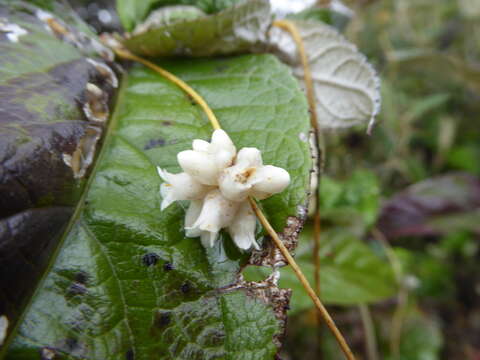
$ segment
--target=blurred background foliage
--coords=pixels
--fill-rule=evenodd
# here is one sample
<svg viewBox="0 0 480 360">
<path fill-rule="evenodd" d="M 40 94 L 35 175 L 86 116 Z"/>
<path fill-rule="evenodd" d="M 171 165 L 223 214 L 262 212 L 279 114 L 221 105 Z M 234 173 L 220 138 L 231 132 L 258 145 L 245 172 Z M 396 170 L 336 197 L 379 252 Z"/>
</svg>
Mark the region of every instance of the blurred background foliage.
<svg viewBox="0 0 480 360">
<path fill-rule="evenodd" d="M 355 305 L 343 306 L 329 300 L 329 292 L 321 294 L 326 301 L 333 304 L 334 317 L 361 359 L 381 359 L 424 360 L 445 359 L 480 360 L 480 270 L 479 266 L 480 210 L 480 128 L 478 119 L 480 112 L 480 2 L 476 0 L 380 0 L 364 1 L 344 1 L 355 14 L 347 21 L 345 14 L 315 8 L 302 11 L 297 17 L 327 21 L 341 30 L 373 63 L 381 76 L 382 88 L 382 110 L 371 136 L 366 136 L 363 128 L 324 133 L 327 151 L 326 164 L 321 184 L 322 249 L 334 240 L 335 233 L 366 246 L 393 269 L 396 295 L 383 300 Z M 342 355 L 325 329 L 318 330 L 314 311 L 303 298 L 303 291 L 294 292 L 284 352 L 284 359 L 318 359 L 321 352 L 326 360 L 342 359 Z M 312 266 L 308 232 L 302 239 L 297 257 L 307 269 Z M 356 268 L 357 274 L 371 282 L 390 280 L 380 277 L 382 270 L 378 265 L 371 268 Z M 320 273 L 329 271 L 329 256 L 322 252 Z M 350 284 L 344 289 L 336 283 L 337 296 L 350 296 Z M 381 290 L 381 285 L 375 285 L 372 291 Z M 330 292 L 329 285 L 325 283 L 323 289 Z M 336 258 L 350 255 L 337 253 Z"/>
</svg>

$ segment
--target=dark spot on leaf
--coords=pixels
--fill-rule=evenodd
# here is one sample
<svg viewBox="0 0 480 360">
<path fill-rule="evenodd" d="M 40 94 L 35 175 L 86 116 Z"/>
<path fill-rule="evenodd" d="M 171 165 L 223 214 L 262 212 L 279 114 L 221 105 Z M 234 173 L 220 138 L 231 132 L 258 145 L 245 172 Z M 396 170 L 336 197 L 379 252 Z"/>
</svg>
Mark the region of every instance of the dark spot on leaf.
<svg viewBox="0 0 480 360">
<path fill-rule="evenodd" d="M 87 289 L 83 284 L 74 282 L 70 285 L 67 291 L 68 295 L 74 296 L 75 295 L 82 295 L 86 293 L 87 291 Z"/>
<path fill-rule="evenodd" d="M 172 124 L 172 122 L 170 121 L 164 121 L 161 123 L 165 126 L 171 126 Z"/>
<path fill-rule="evenodd" d="M 158 262 L 159 258 L 159 257 L 157 254 L 153 253 L 147 253 L 149 254 L 145 254 L 142 258 L 143 264 L 146 266 L 150 266 L 154 265 Z"/>
<path fill-rule="evenodd" d="M 170 271 L 174 269 L 174 268 L 173 264 L 172 264 L 168 262 L 163 265 L 163 269 L 166 271 Z"/>
<path fill-rule="evenodd" d="M 144 146 L 144 150 L 148 150 L 156 147 L 160 147 L 165 145 L 166 143 L 165 139 L 161 138 L 157 138 L 159 139 L 152 139 Z"/>
<path fill-rule="evenodd" d="M 181 285 L 181 291 L 185 294 L 189 292 L 190 292 L 191 288 L 191 286 L 189 282 L 185 282 L 185 283 Z"/>
<path fill-rule="evenodd" d="M 65 341 L 65 345 L 66 349 L 70 352 L 74 350 L 79 347 L 79 343 L 77 339 L 73 338 L 67 338 Z"/>
<path fill-rule="evenodd" d="M 219 65 L 215 67 L 215 71 L 220 73 L 223 72 L 229 68 L 229 66 L 225 64 L 221 64 L 223 65 Z"/>
<path fill-rule="evenodd" d="M 126 353 L 126 357 L 125 355 L 126 360 L 134 360 L 134 358 L 135 358 L 133 349 L 129 349 Z"/>
<path fill-rule="evenodd" d="M 89 277 L 87 273 L 83 271 L 79 271 L 75 276 L 75 280 L 77 283 L 86 284 L 88 281 L 88 277 Z"/>
<path fill-rule="evenodd" d="M 188 100 L 192 105 L 196 105 L 197 104 L 195 100 L 188 94 L 185 93 L 185 95 Z"/>
<path fill-rule="evenodd" d="M 158 328 L 162 328 L 170 324 L 171 318 L 171 314 L 168 312 L 157 312 L 155 316 L 154 325 L 154 326 Z"/>
</svg>

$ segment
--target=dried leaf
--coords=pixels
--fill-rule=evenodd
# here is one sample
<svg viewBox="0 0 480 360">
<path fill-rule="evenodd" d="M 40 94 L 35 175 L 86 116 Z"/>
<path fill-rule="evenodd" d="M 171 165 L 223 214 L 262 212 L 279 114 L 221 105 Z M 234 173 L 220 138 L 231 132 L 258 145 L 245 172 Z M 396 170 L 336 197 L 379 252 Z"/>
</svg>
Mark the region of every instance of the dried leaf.
<svg viewBox="0 0 480 360">
<path fill-rule="evenodd" d="M 386 202 L 382 209 L 378 224 L 379 229 L 389 238 L 394 238 L 404 236 L 434 235 L 454 230 L 471 230 L 480 232 L 479 216 L 480 202 L 480 179 L 471 175 L 459 173 L 431 179 L 412 185 Z"/>
</svg>

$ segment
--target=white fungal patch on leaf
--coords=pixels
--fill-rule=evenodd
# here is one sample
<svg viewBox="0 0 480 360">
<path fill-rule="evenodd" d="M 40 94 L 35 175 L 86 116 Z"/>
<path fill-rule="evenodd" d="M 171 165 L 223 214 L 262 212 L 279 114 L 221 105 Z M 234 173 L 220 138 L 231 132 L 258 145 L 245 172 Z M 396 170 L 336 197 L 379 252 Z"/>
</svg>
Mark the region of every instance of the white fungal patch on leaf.
<svg viewBox="0 0 480 360">
<path fill-rule="evenodd" d="M 94 38 L 93 36 L 88 36 L 63 22 L 62 20 L 55 17 L 51 13 L 38 9 L 35 12 L 36 17 L 44 23 L 47 30 L 61 40 L 72 45 L 78 49 L 88 53 L 93 52 L 100 55 L 104 59 L 108 61 L 113 61 L 114 57 L 113 52 Z"/>
<path fill-rule="evenodd" d="M 113 71 L 109 66 L 104 63 L 95 60 L 87 57 L 86 61 L 93 66 L 106 82 L 114 88 L 118 88 L 118 81 L 117 77 Z"/>
<path fill-rule="evenodd" d="M 63 153 L 63 160 L 66 165 L 72 169 L 73 174 L 74 178 L 78 179 L 84 177 L 88 169 L 93 162 L 97 143 L 101 136 L 102 130 L 95 126 L 88 126 L 86 129 L 85 134 L 80 140 L 75 151 L 71 154 Z"/>
<path fill-rule="evenodd" d="M 317 119 L 321 128 L 331 128 L 348 127 L 360 124 L 367 123 L 370 130 L 380 109 L 380 83 L 375 71 L 367 61 L 364 55 L 358 52 L 357 48 L 333 28 L 320 22 L 294 21 L 304 43 L 312 75 L 316 100 Z M 279 56 L 294 67 L 294 74 L 303 85 L 304 72 L 298 54 L 297 47 L 289 33 L 277 27 L 273 27 L 270 31 L 270 43 Z"/>
<path fill-rule="evenodd" d="M 14 42 L 16 42 L 15 43 L 19 41 L 19 37 L 27 34 L 28 32 L 23 28 L 18 25 L 13 23 L 9 23 L 3 19 L 0 19 L 0 33 L 4 33 L 9 41 Z"/>
<path fill-rule="evenodd" d="M 87 83 L 85 90 L 86 101 L 83 107 L 84 113 L 87 118 L 91 121 L 103 123 L 108 119 L 109 114 L 109 110 L 107 102 L 108 95 L 96 85 L 92 83 Z"/>
<path fill-rule="evenodd" d="M 261 153 L 257 148 L 242 148 L 237 155 L 235 146 L 227 134 L 222 130 L 217 130 L 213 133 L 211 143 L 198 139 L 194 140 L 192 144 L 193 149 L 180 152 L 177 157 L 180 165 L 184 172 L 179 174 L 172 174 L 161 168 L 157 168 L 159 175 L 164 182 L 159 189 L 162 197 L 161 211 L 173 202 L 179 200 L 191 200 L 190 205 L 185 216 L 185 228 L 187 237 L 200 237 L 203 245 L 207 247 L 213 247 L 220 230 L 226 228 L 236 245 L 243 250 L 247 250 L 252 247 L 259 249 L 255 237 L 256 217 L 248 201 L 249 196 L 264 199 L 274 194 L 282 192 L 290 183 L 290 175 L 284 169 L 269 165 L 263 165 Z"/>
</svg>

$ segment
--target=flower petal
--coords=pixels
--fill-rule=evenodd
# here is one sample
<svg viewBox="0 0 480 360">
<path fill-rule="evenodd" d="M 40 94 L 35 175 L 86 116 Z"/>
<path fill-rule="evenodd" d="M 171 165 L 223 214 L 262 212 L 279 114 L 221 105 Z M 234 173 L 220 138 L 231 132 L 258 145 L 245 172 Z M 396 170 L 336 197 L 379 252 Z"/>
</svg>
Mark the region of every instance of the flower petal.
<svg viewBox="0 0 480 360">
<path fill-rule="evenodd" d="M 252 186 L 248 181 L 248 175 L 245 175 L 250 172 L 255 171 L 255 168 L 246 168 L 242 166 L 236 165 L 224 170 L 219 178 L 219 188 L 223 196 L 230 200 L 235 201 L 242 201 L 246 199 Z"/>
<path fill-rule="evenodd" d="M 222 149 L 230 153 L 235 154 L 236 152 L 236 148 L 232 141 L 228 135 L 225 131 L 221 129 L 218 129 L 213 132 L 211 142 L 212 148 L 213 146 L 213 151 Z"/>
<path fill-rule="evenodd" d="M 160 187 L 160 192 L 163 199 L 161 206 L 161 211 L 167 207 L 173 202 L 179 200 L 195 200 L 203 198 L 211 188 L 196 181 L 193 177 L 186 173 L 173 174 L 157 166 L 158 175 L 165 181 Z"/>
<path fill-rule="evenodd" d="M 208 185 L 217 185 L 218 171 L 212 156 L 206 153 L 192 150 L 187 150 L 181 152 L 177 154 L 177 159 L 179 164 L 184 171 L 193 177 L 198 181 L 203 184 Z"/>
<path fill-rule="evenodd" d="M 186 212 L 185 217 L 185 221 L 184 226 L 186 230 L 186 236 L 191 238 L 193 237 L 197 237 L 201 235 L 201 230 L 191 228 L 200 215 L 203 204 L 203 201 L 199 200 L 191 200 L 189 207 Z"/>
<path fill-rule="evenodd" d="M 164 183 L 160 185 L 160 193 L 162 198 L 161 207 L 160 207 L 162 211 L 165 209 L 172 203 L 176 200 L 173 193 L 172 188 L 169 184 Z"/>
<path fill-rule="evenodd" d="M 245 147 L 247 148 L 243 148 L 238 152 L 236 160 L 236 165 L 240 165 L 252 167 L 258 167 L 263 165 L 263 163 L 261 153 L 259 149 L 250 147 Z"/>
<path fill-rule="evenodd" d="M 232 165 L 234 158 L 236 154 L 236 149 L 233 143 L 230 138 L 225 131 L 219 129 L 214 131 L 209 149 L 209 153 L 214 157 L 214 160 L 218 170 L 218 174 L 226 168 Z"/>
<path fill-rule="evenodd" d="M 221 228 L 224 228 L 230 225 L 235 216 L 239 204 L 235 202 L 230 201 L 223 197 L 218 189 L 210 191 L 205 198 L 201 212 L 198 218 L 192 226 L 187 229 L 196 229 L 211 232 L 219 232 Z"/>
<path fill-rule="evenodd" d="M 254 184 L 252 188 L 252 195 L 261 200 L 267 198 L 272 195 L 282 192 L 290 183 L 290 177 L 289 173 L 285 170 L 281 168 L 269 165 L 259 167 L 254 175 Z"/>
<path fill-rule="evenodd" d="M 230 200 L 235 201 L 243 201 L 248 197 L 250 190 L 256 181 L 260 181 L 261 180 L 254 177 L 258 167 L 262 165 L 261 152 L 255 148 L 242 148 L 238 153 L 235 165 L 227 168 L 222 172 L 219 178 L 219 187 L 223 195 Z"/>
<path fill-rule="evenodd" d="M 245 250 L 249 250 L 252 246 L 259 251 L 259 246 L 255 239 L 256 217 L 249 203 L 246 200 L 240 207 L 235 218 L 231 224 L 228 228 L 229 233 L 235 243 L 240 249 Z"/>
<path fill-rule="evenodd" d="M 205 231 L 201 233 L 201 241 L 202 245 L 206 248 L 209 247 L 213 247 L 216 241 L 218 236 L 218 232 L 211 232 Z"/>
<path fill-rule="evenodd" d="M 210 145 L 211 144 L 206 141 L 199 139 L 194 139 L 192 143 L 192 147 L 194 151 L 207 152 L 210 146 Z"/>
</svg>

